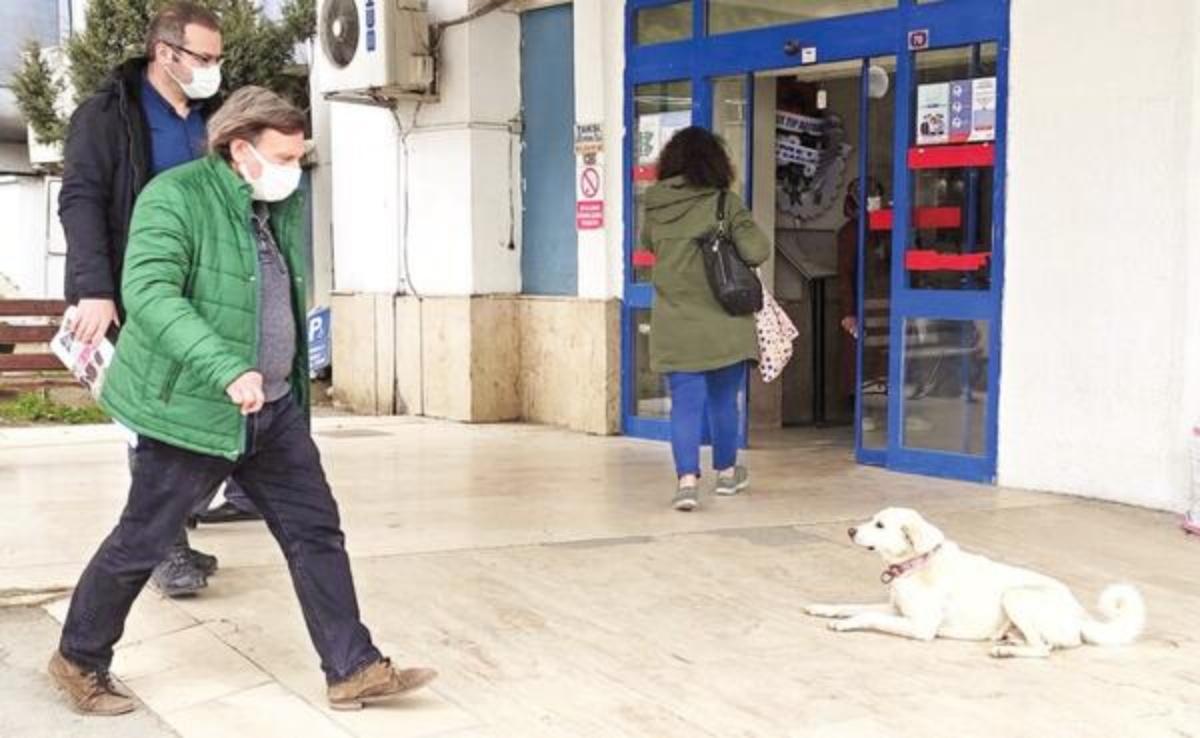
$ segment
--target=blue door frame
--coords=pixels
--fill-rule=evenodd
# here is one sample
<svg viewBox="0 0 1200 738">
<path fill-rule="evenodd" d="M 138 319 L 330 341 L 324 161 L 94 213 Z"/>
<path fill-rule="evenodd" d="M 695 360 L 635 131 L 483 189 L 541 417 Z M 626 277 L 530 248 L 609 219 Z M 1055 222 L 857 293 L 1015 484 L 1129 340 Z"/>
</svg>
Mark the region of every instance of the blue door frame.
<svg viewBox="0 0 1200 738">
<path fill-rule="evenodd" d="M 712 128 L 712 79 L 745 74 L 750 81 L 756 72 L 800 66 L 800 57 L 784 52 L 790 42 L 817 49 L 817 63 L 895 56 L 897 62 L 894 165 L 889 386 L 898 390 L 889 393 L 887 450 L 863 449 L 860 431 L 856 432 L 856 459 L 910 473 L 993 482 L 996 468 L 1001 322 L 1004 264 L 1004 225 L 1009 17 L 1009 0 L 946 0 L 918 4 L 916 0 L 898 0 L 897 8 L 707 37 L 705 24 L 707 0 L 692 0 L 692 34 L 688 40 L 640 46 L 633 43 L 637 11 L 674 4 L 678 0 L 626 0 L 625 142 L 624 153 L 625 290 L 622 311 L 622 431 L 633 436 L 664 440 L 670 436 L 667 421 L 636 417 L 634 349 L 635 312 L 651 308 L 653 286 L 635 281 L 632 255 L 635 247 L 633 166 L 634 88 L 649 83 L 686 80 L 691 83 L 692 124 Z M 911 288 L 904 262 L 911 220 L 912 175 L 907 162 L 912 139 L 915 57 L 908 44 L 911 31 L 928 31 L 929 50 L 987 43 L 997 44 L 997 112 L 992 212 L 992 279 L 988 291 L 960 292 Z M 987 419 L 981 456 L 904 447 L 905 320 L 916 318 L 989 322 Z M 753 182 L 753 172 L 747 171 L 744 181 Z"/>
</svg>

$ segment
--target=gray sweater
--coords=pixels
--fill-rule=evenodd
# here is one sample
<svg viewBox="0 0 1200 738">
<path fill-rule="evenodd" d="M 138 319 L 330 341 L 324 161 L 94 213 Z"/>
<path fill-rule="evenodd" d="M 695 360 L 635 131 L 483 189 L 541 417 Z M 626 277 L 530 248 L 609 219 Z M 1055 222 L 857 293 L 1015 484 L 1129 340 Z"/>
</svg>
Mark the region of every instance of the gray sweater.
<svg viewBox="0 0 1200 738">
<path fill-rule="evenodd" d="M 260 267 L 260 304 L 258 358 L 258 370 L 263 376 L 266 401 L 272 402 L 286 396 L 291 389 L 289 379 L 295 359 L 296 347 L 296 328 L 291 305 L 290 274 L 286 263 L 276 243 L 270 228 L 269 212 L 265 203 L 256 203 L 252 220 L 255 229 Z"/>
</svg>

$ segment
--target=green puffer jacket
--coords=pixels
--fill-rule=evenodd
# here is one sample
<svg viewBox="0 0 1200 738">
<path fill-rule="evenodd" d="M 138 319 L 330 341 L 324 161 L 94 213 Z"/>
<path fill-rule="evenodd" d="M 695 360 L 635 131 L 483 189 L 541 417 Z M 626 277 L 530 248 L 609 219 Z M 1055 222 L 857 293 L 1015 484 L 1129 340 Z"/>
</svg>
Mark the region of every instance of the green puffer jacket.
<svg viewBox="0 0 1200 738">
<path fill-rule="evenodd" d="M 234 460 L 245 451 L 246 422 L 224 390 L 238 377 L 256 367 L 258 348 L 260 290 L 257 244 L 251 224 L 251 188 L 221 158 L 209 157 L 169 170 L 153 180 L 137 199 L 124 264 L 122 292 L 126 315 L 113 364 L 106 377 L 100 405 L 121 423 L 138 433 L 184 449 Z M 306 408 L 308 395 L 304 273 L 305 263 L 301 246 L 302 195 L 297 194 L 271 207 L 271 223 L 292 275 L 292 301 L 298 337 L 291 396 Z"/>
<path fill-rule="evenodd" d="M 716 300 L 707 281 L 702 255 L 695 241 L 716 228 L 718 189 L 690 187 L 682 178 L 670 178 L 655 185 L 646 192 L 642 245 L 657 255 L 652 277 L 655 293 L 651 317 L 650 362 L 652 371 L 659 373 L 708 371 L 759 357 L 754 316 L 730 316 Z M 740 198 L 731 192 L 726 200 L 726 220 L 741 255 L 749 265 L 758 266 L 771 256 L 772 243 L 757 226 Z"/>
</svg>

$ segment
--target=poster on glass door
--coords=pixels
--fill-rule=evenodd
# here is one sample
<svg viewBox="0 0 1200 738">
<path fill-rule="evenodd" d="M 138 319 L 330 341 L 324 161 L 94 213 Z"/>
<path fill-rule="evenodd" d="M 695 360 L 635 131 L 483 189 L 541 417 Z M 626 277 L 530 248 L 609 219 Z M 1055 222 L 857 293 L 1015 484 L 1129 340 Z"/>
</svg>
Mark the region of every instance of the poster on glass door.
<svg viewBox="0 0 1200 738">
<path fill-rule="evenodd" d="M 937 145 L 949 143 L 950 97 L 950 83 L 923 84 L 918 87 L 916 128 L 918 145 Z"/>
<path fill-rule="evenodd" d="M 667 113 L 654 113 L 637 118 L 637 164 L 652 164 L 658 161 L 662 150 L 676 133 L 691 125 L 691 110 L 673 110 Z"/>
<path fill-rule="evenodd" d="M 918 87 L 917 104 L 916 137 L 918 145 L 933 145 L 990 142 L 995 140 L 996 108 L 996 78 L 988 77 L 922 85 Z"/>
<path fill-rule="evenodd" d="M 973 79 L 971 108 L 972 114 L 970 131 L 967 140 L 971 142 L 990 142 L 995 140 L 997 86 L 995 77 Z"/>
<path fill-rule="evenodd" d="M 636 181 L 653 181 L 657 175 L 657 161 L 665 145 L 678 131 L 691 125 L 691 110 L 683 110 L 641 115 L 637 121 L 636 160 L 634 176 Z"/>
</svg>

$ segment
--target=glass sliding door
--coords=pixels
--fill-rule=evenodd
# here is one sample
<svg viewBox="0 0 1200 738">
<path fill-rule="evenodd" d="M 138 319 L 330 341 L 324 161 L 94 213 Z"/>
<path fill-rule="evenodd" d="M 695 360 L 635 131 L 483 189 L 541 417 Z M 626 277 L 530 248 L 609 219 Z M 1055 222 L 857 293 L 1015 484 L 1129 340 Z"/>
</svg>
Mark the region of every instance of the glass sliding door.
<svg viewBox="0 0 1200 738">
<path fill-rule="evenodd" d="M 860 211 L 853 293 L 857 299 L 853 329 L 857 335 L 857 443 L 859 460 L 882 463 L 887 450 L 891 309 L 892 224 L 895 199 L 894 173 L 896 74 L 896 57 L 889 56 L 867 59 L 862 80 L 861 101 L 866 113 L 861 123 L 860 144 L 863 155 L 860 159 L 856 193 Z"/>
<path fill-rule="evenodd" d="M 981 41 L 945 48 L 916 51 L 907 60 L 906 118 L 898 122 L 905 130 L 901 163 L 903 213 L 899 213 L 893 247 L 900 256 L 894 265 L 893 287 L 897 290 L 891 338 L 899 350 L 890 375 L 899 393 L 890 398 L 893 451 L 889 467 L 989 481 L 994 479 L 999 337 L 1002 185 L 999 150 L 1003 145 L 1002 95 L 1004 81 L 1002 51 L 997 41 Z"/>
<path fill-rule="evenodd" d="M 845 141 L 853 147 L 833 198 L 855 191 L 858 211 L 847 237 L 850 279 L 845 281 L 853 307 L 853 340 L 846 340 L 836 320 L 823 332 L 837 334 L 854 376 L 830 383 L 854 393 L 856 459 L 897 470 L 985 481 L 995 477 L 1003 271 L 1004 173 L 1009 1 L 993 0 L 627 0 L 625 196 L 625 286 L 623 312 L 623 417 L 626 434 L 666 439 L 670 399 L 661 377 L 648 370 L 654 258 L 639 244 L 642 193 L 656 180 L 656 156 L 671 133 L 691 124 L 706 126 L 723 137 L 736 167 L 738 189 L 752 205 L 762 207 L 772 179 L 760 170 L 778 164 L 761 146 L 776 148 L 781 132 L 767 145 L 754 137 L 770 135 L 776 106 L 759 118 L 755 98 L 766 77 L 789 77 L 802 87 L 826 71 L 850 67 L 861 96 L 855 119 L 844 127 Z M 825 119 L 822 106 L 838 97 L 838 85 L 816 85 L 815 111 L 799 116 Z M 825 237 L 844 225 L 831 216 L 815 227 L 808 220 L 792 228 Z M 755 212 L 756 217 L 780 225 L 779 213 Z M 800 148 L 827 151 L 800 137 Z M 830 377 L 839 367 L 821 365 Z"/>
<path fill-rule="evenodd" d="M 640 241 L 646 190 L 658 180 L 657 161 L 663 147 L 677 131 L 692 124 L 692 81 L 684 79 L 641 83 L 633 88 L 632 117 L 626 187 L 631 201 L 633 217 L 627 227 L 627 238 L 632 245 L 626 266 L 627 272 L 626 297 L 623 310 L 623 352 L 627 362 L 623 377 L 623 425 L 627 434 L 663 439 L 667 437 L 670 412 L 670 398 L 666 378 L 650 369 L 649 350 L 651 338 L 650 311 L 653 300 L 652 274 L 655 258 Z"/>
</svg>

